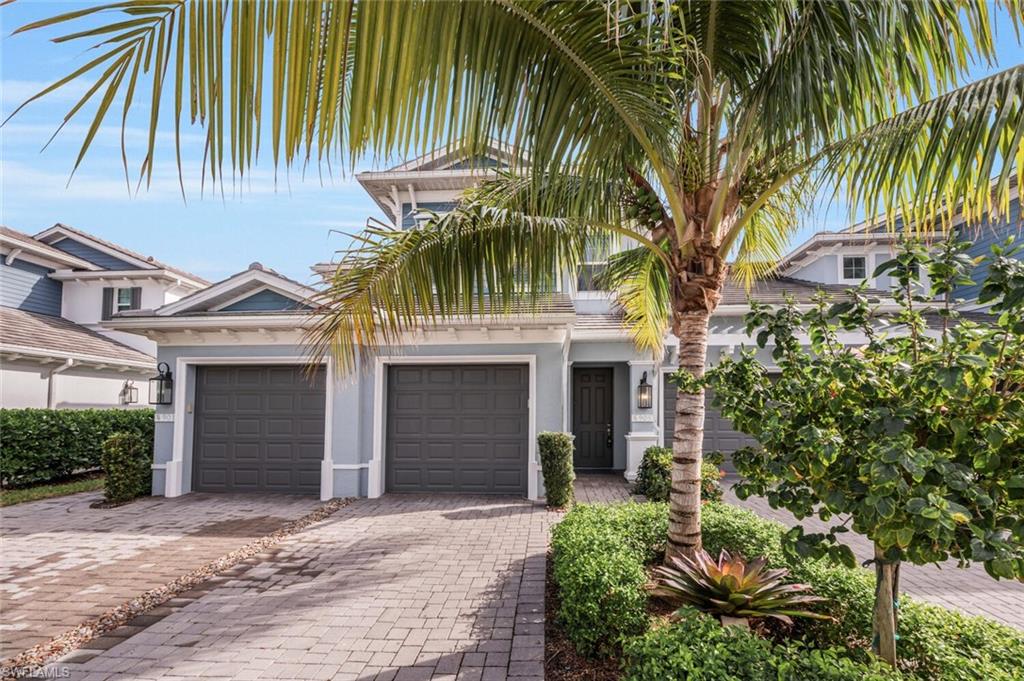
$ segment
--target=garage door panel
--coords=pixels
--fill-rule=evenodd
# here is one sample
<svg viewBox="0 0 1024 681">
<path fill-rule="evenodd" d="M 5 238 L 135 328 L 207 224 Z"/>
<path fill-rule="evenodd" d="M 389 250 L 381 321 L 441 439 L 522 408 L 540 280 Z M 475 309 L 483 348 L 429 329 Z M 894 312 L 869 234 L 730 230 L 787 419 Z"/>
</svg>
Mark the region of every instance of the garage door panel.
<svg viewBox="0 0 1024 681">
<path fill-rule="evenodd" d="M 526 493 L 526 462 L 528 447 L 528 367 L 502 365 L 406 366 L 393 366 L 388 371 L 385 471 L 387 491 L 419 491 L 522 494 Z"/>
<path fill-rule="evenodd" d="M 323 369 L 311 381 L 302 366 L 235 366 L 229 367 L 198 367 L 193 465 L 193 489 L 197 491 L 265 491 L 316 494 L 320 488 L 320 470 L 324 452 L 325 395 Z"/>
<path fill-rule="evenodd" d="M 756 440 L 734 429 L 731 421 L 721 415 L 711 404 L 713 395 L 708 389 L 705 399 L 705 429 L 703 447 L 704 452 L 720 451 L 726 453 L 730 453 L 744 447 L 757 444 Z M 670 444 L 673 434 L 677 393 L 677 388 L 666 379 L 664 383 L 664 409 L 662 417 L 664 441 Z M 730 467 L 727 461 L 726 468 Z"/>
<path fill-rule="evenodd" d="M 261 448 L 259 443 L 234 443 L 231 445 L 225 445 L 224 449 L 226 453 L 230 446 L 233 455 L 232 458 L 237 461 L 258 461 L 261 457 Z"/>
</svg>

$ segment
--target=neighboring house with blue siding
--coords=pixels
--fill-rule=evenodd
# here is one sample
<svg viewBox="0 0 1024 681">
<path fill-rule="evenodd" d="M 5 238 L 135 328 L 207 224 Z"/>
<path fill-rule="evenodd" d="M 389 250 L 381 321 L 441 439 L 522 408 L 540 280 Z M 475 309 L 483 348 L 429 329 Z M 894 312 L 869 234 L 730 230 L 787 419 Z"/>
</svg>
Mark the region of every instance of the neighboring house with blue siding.
<svg viewBox="0 0 1024 681">
<path fill-rule="evenodd" d="M 134 383 L 145 401 L 145 381 L 155 373 L 156 343 L 141 336 L 107 329 L 103 324 L 115 315 L 147 305 L 163 305 L 209 285 L 207 281 L 71 227 L 59 224 L 34 236 L 0 226 L 0 407 L 76 408 L 121 406 L 121 392 L 127 383 Z"/>
<path fill-rule="evenodd" d="M 977 225 L 961 224 L 958 230 L 961 236 L 972 241 L 973 245 L 969 252 L 972 256 L 977 257 L 990 255 L 992 246 L 1004 244 L 1011 236 L 1017 244 L 1024 243 L 1024 224 L 1022 218 L 1019 194 L 1015 191 L 1006 216 L 998 221 L 992 221 L 987 218 Z M 975 307 L 975 302 L 980 292 L 981 285 L 988 273 L 988 263 L 984 262 L 975 269 L 973 276 L 975 283 L 971 286 L 961 287 L 956 290 L 955 296 L 966 301 L 968 306 Z"/>
</svg>

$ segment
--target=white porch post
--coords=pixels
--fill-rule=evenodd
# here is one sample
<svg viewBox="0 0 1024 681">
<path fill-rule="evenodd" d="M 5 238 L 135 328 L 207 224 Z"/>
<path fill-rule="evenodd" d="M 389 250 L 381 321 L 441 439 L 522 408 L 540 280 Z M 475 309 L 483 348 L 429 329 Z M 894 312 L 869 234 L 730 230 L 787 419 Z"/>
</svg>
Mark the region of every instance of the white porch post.
<svg viewBox="0 0 1024 681">
<path fill-rule="evenodd" d="M 627 387 L 630 394 L 630 432 L 626 435 L 627 451 L 625 478 L 631 482 L 636 478 L 644 451 L 649 447 L 658 444 L 658 435 L 655 411 L 655 406 L 661 402 L 657 397 L 661 389 L 659 377 L 653 360 L 629 361 L 629 383 Z M 647 382 L 652 385 L 654 396 L 651 407 L 642 409 L 637 405 L 637 389 L 645 372 L 647 376 Z"/>
</svg>

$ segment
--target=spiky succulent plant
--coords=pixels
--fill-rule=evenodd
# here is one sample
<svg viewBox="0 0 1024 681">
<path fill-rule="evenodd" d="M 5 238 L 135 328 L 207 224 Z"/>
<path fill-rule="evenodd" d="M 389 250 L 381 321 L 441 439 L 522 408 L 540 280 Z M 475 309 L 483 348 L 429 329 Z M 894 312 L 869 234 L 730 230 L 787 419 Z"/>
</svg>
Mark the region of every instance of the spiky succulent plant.
<svg viewBox="0 0 1024 681">
<path fill-rule="evenodd" d="M 825 600 L 809 593 L 809 587 L 804 584 L 787 583 L 788 569 L 766 569 L 766 558 L 762 557 L 748 562 L 723 550 L 716 561 L 706 551 L 700 550 L 694 558 L 683 556 L 671 559 L 671 565 L 656 568 L 658 579 L 652 593 L 680 606 L 690 606 L 715 615 L 733 617 L 772 617 L 791 624 L 793 616 L 828 620 L 828 616 L 806 610 L 805 606 Z"/>
</svg>

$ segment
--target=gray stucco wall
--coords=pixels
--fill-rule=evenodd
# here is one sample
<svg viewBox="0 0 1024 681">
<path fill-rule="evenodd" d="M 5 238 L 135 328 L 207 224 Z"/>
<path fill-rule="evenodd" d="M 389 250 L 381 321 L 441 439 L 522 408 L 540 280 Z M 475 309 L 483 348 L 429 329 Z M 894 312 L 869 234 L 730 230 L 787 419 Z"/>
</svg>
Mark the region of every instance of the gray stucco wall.
<svg viewBox="0 0 1024 681">
<path fill-rule="evenodd" d="M 348 375 L 336 375 L 333 385 L 331 421 L 333 465 L 347 467 L 332 470 L 334 496 L 364 496 L 368 494 L 369 468 L 354 468 L 361 464 L 369 464 L 373 456 L 374 411 L 376 391 L 374 370 L 376 362 L 370 362 Z M 394 355 L 405 360 L 417 357 L 434 357 L 439 362 L 477 356 L 535 355 L 536 359 L 536 404 L 531 406 L 534 412 L 537 432 L 562 429 L 563 400 L 562 389 L 562 343 L 554 342 L 537 344 L 475 345 L 432 345 L 407 348 L 391 353 L 384 351 L 381 356 Z M 273 364 L 275 358 L 305 357 L 305 348 L 293 345 L 233 346 L 198 346 L 160 347 L 157 361 L 167 362 L 174 372 L 179 358 L 255 358 L 252 363 Z M 195 369 L 190 367 L 181 375 L 175 373 L 174 382 L 184 381 L 185 401 L 183 432 L 183 491 L 189 491 L 191 482 L 191 460 L 194 426 Z M 173 456 L 173 422 L 157 421 L 155 429 L 154 457 L 157 464 L 167 463 Z M 153 470 L 153 494 L 164 494 L 165 476 L 163 470 Z M 161 419 L 174 414 L 174 405 L 156 407 Z M 538 489 L 542 491 L 542 481 L 538 480 Z"/>
</svg>

